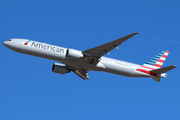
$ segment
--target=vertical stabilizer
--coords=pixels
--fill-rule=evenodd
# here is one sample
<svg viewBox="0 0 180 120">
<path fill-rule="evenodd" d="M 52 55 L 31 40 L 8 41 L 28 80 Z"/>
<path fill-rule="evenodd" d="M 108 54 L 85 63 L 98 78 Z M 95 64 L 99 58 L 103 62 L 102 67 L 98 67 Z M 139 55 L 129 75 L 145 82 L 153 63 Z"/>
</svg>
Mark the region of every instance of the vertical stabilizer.
<svg viewBox="0 0 180 120">
<path fill-rule="evenodd" d="M 149 71 L 161 68 L 169 53 L 169 51 L 165 50 L 167 51 L 163 51 L 151 59 L 141 66 L 141 69 L 148 70 Z"/>
<path fill-rule="evenodd" d="M 166 77 L 161 75 L 161 74 L 174 68 L 174 66 L 169 67 L 161 68 L 169 53 L 169 51 L 165 50 L 163 51 L 148 61 L 139 68 L 137 70 L 145 73 L 151 75 L 151 76 L 155 81 L 160 82 L 160 77 Z"/>
</svg>

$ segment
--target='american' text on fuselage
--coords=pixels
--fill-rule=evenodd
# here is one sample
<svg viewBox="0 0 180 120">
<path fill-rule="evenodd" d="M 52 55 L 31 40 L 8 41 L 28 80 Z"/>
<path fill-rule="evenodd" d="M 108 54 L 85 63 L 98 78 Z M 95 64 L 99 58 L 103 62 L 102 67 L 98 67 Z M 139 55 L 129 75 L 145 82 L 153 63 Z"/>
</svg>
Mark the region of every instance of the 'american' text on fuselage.
<svg viewBox="0 0 180 120">
<path fill-rule="evenodd" d="M 57 52 L 62 53 L 64 53 L 64 49 L 59 48 L 54 46 L 42 44 L 40 43 L 32 42 L 31 46 L 33 47 L 40 48 L 46 50 Z"/>
</svg>

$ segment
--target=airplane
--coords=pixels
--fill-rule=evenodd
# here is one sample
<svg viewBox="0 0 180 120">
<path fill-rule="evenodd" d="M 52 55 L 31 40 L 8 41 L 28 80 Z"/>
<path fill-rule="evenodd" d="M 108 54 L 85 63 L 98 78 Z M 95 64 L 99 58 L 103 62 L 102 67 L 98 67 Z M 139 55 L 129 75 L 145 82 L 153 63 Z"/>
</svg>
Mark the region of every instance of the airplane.
<svg viewBox="0 0 180 120">
<path fill-rule="evenodd" d="M 8 48 L 12 50 L 17 52 L 35 56 L 48 59 L 57 61 L 63 63 L 63 64 L 58 63 L 54 63 L 52 67 L 52 71 L 59 74 L 63 74 L 68 73 L 72 71 L 73 72 L 80 77 L 85 80 L 89 80 L 88 73 L 90 71 L 102 71 L 119 75 L 130 77 L 149 77 L 154 79 L 155 81 L 160 82 L 160 78 L 164 78 L 167 77 L 166 71 L 167 72 L 177 67 L 177 66 L 173 65 L 161 68 L 163 64 L 169 53 L 169 51 L 165 50 L 161 52 L 157 55 L 142 65 L 140 65 L 128 62 L 105 57 L 102 55 L 108 54 L 112 50 L 116 48 L 117 50 L 119 45 L 120 45 L 127 40 L 135 35 L 140 34 L 138 33 L 133 33 L 126 36 L 110 42 L 93 48 L 82 51 L 76 50 L 74 49 L 61 47 L 45 43 L 43 43 L 27 39 L 18 39 L 20 38 L 9 39 L 3 42 L 4 45 Z"/>
</svg>

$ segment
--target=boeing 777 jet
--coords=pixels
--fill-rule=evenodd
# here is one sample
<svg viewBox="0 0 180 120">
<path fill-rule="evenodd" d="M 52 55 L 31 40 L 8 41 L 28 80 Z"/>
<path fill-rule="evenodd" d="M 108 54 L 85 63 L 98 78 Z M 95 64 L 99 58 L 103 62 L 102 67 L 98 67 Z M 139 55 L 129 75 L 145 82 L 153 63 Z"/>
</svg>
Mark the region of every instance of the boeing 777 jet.
<svg viewBox="0 0 180 120">
<path fill-rule="evenodd" d="M 163 78 L 167 77 L 167 76 L 166 72 L 171 70 L 177 67 L 178 66 L 173 65 L 166 67 L 161 68 L 163 64 L 169 53 L 169 51 L 165 50 L 161 52 L 157 55 L 145 63 L 146 64 L 140 65 L 123 61 L 102 56 L 106 54 L 107 54 L 112 50 L 116 48 L 128 39 L 139 33 L 133 33 L 131 34 L 126 36 L 108 43 L 89 49 L 82 51 L 76 50 L 74 49 L 61 47 L 49 44 L 39 42 L 27 39 L 10 39 L 2 43 L 8 48 L 12 50 L 17 52 L 35 56 L 53 60 L 63 63 L 63 64 L 58 63 L 54 63 L 52 67 L 52 71 L 56 73 L 63 74 L 68 73 L 72 71 L 80 77 L 85 80 L 89 80 L 88 73 L 90 71 L 102 71 L 119 75 L 130 77 L 150 77 L 154 79 L 155 81 L 160 82 L 160 78 L 162 77 Z"/>
</svg>

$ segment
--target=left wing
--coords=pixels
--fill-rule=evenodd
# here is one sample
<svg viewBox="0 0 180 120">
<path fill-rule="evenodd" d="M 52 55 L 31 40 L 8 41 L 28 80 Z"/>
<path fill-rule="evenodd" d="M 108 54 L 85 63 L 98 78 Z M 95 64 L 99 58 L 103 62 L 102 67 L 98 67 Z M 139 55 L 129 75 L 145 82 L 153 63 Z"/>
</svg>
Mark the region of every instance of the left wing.
<svg viewBox="0 0 180 120">
<path fill-rule="evenodd" d="M 138 33 L 133 33 L 124 37 L 113 41 L 99 46 L 83 51 L 83 54 L 91 58 L 92 59 L 91 63 L 97 64 L 99 62 L 99 58 L 104 55 L 107 54 L 112 50 L 121 44 L 123 43 L 121 42 L 123 42 L 137 34 L 140 34 Z"/>
<path fill-rule="evenodd" d="M 89 79 L 88 75 L 87 70 L 81 69 L 77 69 L 79 70 L 74 70 L 73 72 L 80 77 L 85 80 L 89 80 Z"/>
</svg>

